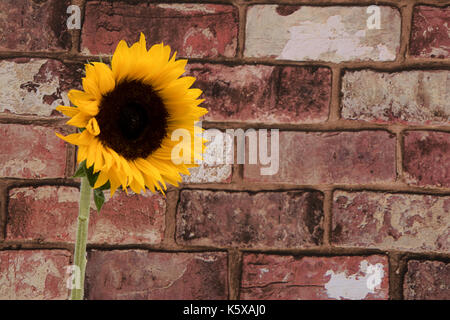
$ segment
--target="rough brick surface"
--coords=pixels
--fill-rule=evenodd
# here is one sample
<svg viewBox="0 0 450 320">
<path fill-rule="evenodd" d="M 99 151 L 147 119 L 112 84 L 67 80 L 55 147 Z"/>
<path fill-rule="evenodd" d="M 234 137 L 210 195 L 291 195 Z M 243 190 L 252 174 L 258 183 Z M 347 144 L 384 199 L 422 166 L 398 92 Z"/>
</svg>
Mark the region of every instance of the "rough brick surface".
<svg viewBox="0 0 450 320">
<path fill-rule="evenodd" d="M 53 299 L 58 300 L 67 299 L 68 291 L 66 284 L 67 277 L 66 272 L 66 268 L 69 264 L 70 258 L 70 252 L 63 250 L 29 250 L 23 251 L 10 250 L 6 251 L 0 251 L 0 300 L 48 300 Z"/>
<path fill-rule="evenodd" d="M 440 132 L 410 131 L 405 133 L 404 144 L 403 164 L 408 183 L 425 186 L 450 187 L 450 133 Z"/>
<path fill-rule="evenodd" d="M 384 61 L 390 61 L 395 60 L 400 44 L 400 14 L 396 9 L 384 6 L 379 6 L 381 20 L 380 29 L 368 29 L 367 20 L 372 15 L 366 13 L 367 7 L 323 6 L 325 7 L 304 6 L 254 5 L 250 7 L 247 15 L 245 56 L 252 57 L 267 57 L 280 59 L 304 61 L 309 60 L 318 60 L 335 62 L 365 60 Z"/>
<path fill-rule="evenodd" d="M 288 192 L 260 192 L 256 193 L 195 190 L 185 190 L 181 192 L 177 213 L 177 223 L 176 238 L 178 243 L 194 245 L 206 245 L 252 247 L 275 247 L 279 248 L 308 247 L 321 244 L 323 229 L 323 195 L 319 192 L 292 191 Z"/>
<path fill-rule="evenodd" d="M 244 164 L 244 179 L 248 181 L 271 182 L 278 182 L 294 184 L 344 183 L 349 184 L 387 182 L 395 181 L 396 174 L 395 169 L 395 136 L 383 131 L 361 131 L 357 132 L 340 132 L 312 133 L 298 132 L 280 132 L 279 143 L 280 148 L 279 171 L 273 175 L 261 175 L 260 165 Z"/>
<path fill-rule="evenodd" d="M 153 300 L 164 299 L 178 300 L 195 299 L 203 300 L 208 299 L 227 299 L 228 295 L 227 266 L 227 253 L 168 253 L 150 252 L 139 250 L 130 250 L 122 251 L 114 250 L 112 251 L 93 251 L 89 253 L 86 275 L 87 287 L 86 295 L 87 299 Z"/>
<path fill-rule="evenodd" d="M 394 73 L 386 73 L 363 70 L 359 71 L 346 72 L 342 80 L 342 117 L 346 119 L 390 123 L 397 122 L 409 124 L 441 124 L 445 125 L 450 123 L 450 71 L 428 71 L 419 70 L 411 71 L 405 71 Z"/>
<path fill-rule="evenodd" d="M 40 126 L 12 124 L 0 124 L 0 151 L 0 177 L 37 178 L 64 177 L 66 154 L 66 150 L 65 143 L 55 135 L 55 129 Z"/>
<path fill-rule="evenodd" d="M 58 105 L 71 105 L 66 93 L 71 89 L 80 87 L 81 72 L 79 66 L 75 65 L 70 66 L 62 63 L 56 60 L 19 58 L 15 59 L 5 60 L 0 61 L 0 85 L 3 89 L 0 93 L 0 112 L 4 112 L 16 114 L 28 114 L 41 116 L 60 115 L 55 109 Z"/>
<path fill-rule="evenodd" d="M 450 57 L 450 7 L 441 8 L 426 6 L 416 6 L 414 9 L 412 24 L 410 48 L 410 54 L 415 57 L 438 58 L 446 58 Z"/>
<path fill-rule="evenodd" d="M 313 123 L 325 121 L 328 117 L 331 87 L 331 70 L 327 68 L 309 67 L 285 67 L 258 65 L 242 65 L 230 66 L 207 64 L 190 64 L 187 72 L 198 78 L 194 85 L 203 90 L 204 105 L 209 111 L 204 119 L 214 121 L 237 121 L 275 123 Z"/>
<path fill-rule="evenodd" d="M 8 216 L 6 240 L 36 240 L 46 242 L 75 242 L 78 211 L 79 192 L 77 188 L 61 186 L 42 186 L 37 188 L 29 187 L 12 189 L 9 193 Z M 162 196 L 148 193 L 141 195 L 132 194 L 127 195 L 123 192 L 117 192 L 115 196 L 107 201 L 98 215 L 95 209 L 91 209 L 88 234 L 88 243 L 95 243 L 122 244 L 133 243 L 159 244 L 162 240 L 165 226 L 165 202 Z M 90 208 L 95 208 L 93 202 Z"/>
<path fill-rule="evenodd" d="M 67 8 L 70 4 L 70 0 L 46 0 L 40 1 L 18 0 L 4 0 L 0 2 L 0 12 L 5 13 L 0 16 L 0 32 L 2 36 L 0 39 L 0 50 L 27 51 L 45 51 L 66 50 L 71 48 L 71 38 L 66 26 L 66 21 L 68 17 L 66 12 Z"/>
<path fill-rule="evenodd" d="M 329 257 L 304 257 L 298 258 L 291 256 L 282 256 L 258 254 L 245 254 L 243 260 L 243 270 L 240 294 L 240 299 L 302 300 L 349 299 L 353 300 L 370 299 L 388 299 L 388 257 L 375 255 L 366 257 L 357 256 Z"/>
<path fill-rule="evenodd" d="M 155 4 L 141 3 L 133 4 L 122 1 L 106 2 L 93 1 L 87 3 L 84 23 L 82 29 L 82 52 L 86 54 L 112 54 L 118 42 L 123 39 L 127 40 L 130 44 L 138 39 L 140 31 L 147 35 L 147 43 L 152 44 L 163 42 L 170 45 L 179 55 L 189 57 L 234 57 L 236 52 L 238 26 L 237 9 L 230 5 L 196 4 Z"/>
<path fill-rule="evenodd" d="M 334 193 L 333 208 L 333 219 L 332 240 L 334 244 L 341 246 L 404 250 L 409 251 L 431 251 L 450 252 L 450 197 L 424 195 L 398 194 L 375 192 L 350 192 L 338 191 Z"/>
<path fill-rule="evenodd" d="M 227 159 L 231 157 L 233 149 L 232 136 L 223 132 L 221 132 L 215 129 L 208 129 L 203 132 L 203 137 L 209 141 L 204 145 L 208 146 L 203 155 L 203 161 L 199 161 L 199 167 L 191 168 L 189 170 L 191 174 L 183 176 L 183 183 L 227 183 L 231 182 L 232 168 L 231 164 L 227 164 Z"/>
<path fill-rule="evenodd" d="M 405 276 L 403 288 L 404 290 L 404 298 L 408 300 L 450 300 L 450 264 L 437 261 L 421 261 L 413 260 L 408 262 L 407 268 L 407 272 Z"/>
</svg>

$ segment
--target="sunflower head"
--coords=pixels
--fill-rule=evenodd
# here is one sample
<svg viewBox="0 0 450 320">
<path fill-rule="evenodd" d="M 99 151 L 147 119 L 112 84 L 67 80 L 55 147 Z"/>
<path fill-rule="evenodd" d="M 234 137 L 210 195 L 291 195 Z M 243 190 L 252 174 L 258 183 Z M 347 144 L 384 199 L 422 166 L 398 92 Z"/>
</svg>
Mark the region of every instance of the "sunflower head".
<svg viewBox="0 0 450 320">
<path fill-rule="evenodd" d="M 80 129 L 81 132 L 64 136 L 57 134 L 61 139 L 78 146 L 77 160 L 95 176 L 94 188 L 110 187 L 112 196 L 120 185 L 125 191 L 129 186 L 134 192 L 139 193 L 147 188 L 153 192 L 166 190 L 166 182 L 176 186 L 182 180 L 180 173 L 189 174 L 188 168 L 196 166 L 195 159 L 201 159 L 205 140 L 196 133 L 202 130 L 194 125 L 207 110 L 198 106 L 203 100 L 198 98 L 203 91 L 191 87 L 196 78 L 180 76 L 185 72 L 186 59 L 175 60 L 176 52 L 171 56 L 170 47 L 161 43 L 153 46 L 147 51 L 145 36 L 141 33 L 140 40 L 129 48 L 125 41 L 120 41 L 113 55 L 110 66 L 100 62 L 86 64 L 86 76 L 82 79 L 83 91 L 69 90 L 68 97 L 75 107 L 58 106 L 57 110 L 72 118 L 66 123 Z M 186 130 L 191 138 L 189 152 L 184 154 L 173 152 L 179 141 L 172 141 L 172 133 L 179 129 Z"/>
</svg>

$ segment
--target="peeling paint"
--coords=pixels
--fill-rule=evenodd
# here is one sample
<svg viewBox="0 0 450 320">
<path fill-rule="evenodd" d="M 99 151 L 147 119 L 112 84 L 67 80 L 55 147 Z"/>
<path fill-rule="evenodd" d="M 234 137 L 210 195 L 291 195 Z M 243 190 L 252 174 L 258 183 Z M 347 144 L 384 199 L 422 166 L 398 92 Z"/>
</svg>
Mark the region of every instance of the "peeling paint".
<svg viewBox="0 0 450 320">
<path fill-rule="evenodd" d="M 357 31 L 352 34 L 348 32 L 343 23 L 341 16 L 330 16 L 325 24 L 307 21 L 298 26 L 294 26 L 289 29 L 290 37 L 278 58 L 289 60 L 329 60 L 334 62 L 338 62 L 345 59 L 352 60 L 359 57 L 369 55 L 374 48 L 363 45 L 365 34 L 364 30 Z M 325 58 L 331 51 L 335 57 Z"/>
<path fill-rule="evenodd" d="M 316 60 L 336 62 L 364 60 L 383 61 L 394 61 L 399 48 L 400 44 L 400 15 L 398 11 L 390 7 L 380 6 L 382 25 L 381 29 L 368 30 L 366 7 L 322 7 L 304 6 L 286 16 L 280 16 L 275 5 L 256 5 L 249 8 L 247 20 L 246 35 L 245 56 L 252 57 L 274 57 L 281 59 L 303 61 Z"/>
<path fill-rule="evenodd" d="M 201 4 L 158 4 L 157 7 L 165 9 L 169 9 L 176 10 L 181 12 L 190 13 L 209 13 L 213 14 L 217 11 L 209 6 Z"/>
<path fill-rule="evenodd" d="M 211 141 L 205 144 L 207 145 L 206 151 L 203 156 L 204 160 L 199 167 L 189 168 L 191 175 L 182 175 L 184 183 L 203 183 L 224 182 L 231 178 L 232 168 L 231 164 L 225 164 L 225 159 L 228 159 L 233 154 L 232 145 L 232 136 L 229 134 L 218 132 L 214 132 L 218 135 L 213 135 L 213 131 L 205 130 L 204 137 Z M 209 131 L 212 135 L 207 135 Z"/>
<path fill-rule="evenodd" d="M 30 114 L 42 116 L 50 116 L 54 110 L 59 105 L 71 105 L 66 92 L 59 92 L 59 79 L 53 75 L 47 70 L 45 74 L 41 75 L 41 79 L 37 82 L 35 78 L 39 73 L 42 66 L 48 61 L 41 59 L 32 59 L 27 63 L 21 64 L 6 60 L 0 62 L 0 86 L 2 89 L 0 93 L 0 112 L 9 112 L 17 114 Z M 47 99 L 52 96 L 51 101 Z"/>
<path fill-rule="evenodd" d="M 37 299 L 41 300 L 56 299 L 66 299 L 68 293 L 65 280 L 65 268 L 69 263 L 70 253 L 63 250 L 41 250 L 19 251 L 12 250 L 0 252 L 0 299 L 17 300 L 32 300 Z"/>
<path fill-rule="evenodd" d="M 341 299 L 362 300 L 370 293 L 375 293 L 375 290 L 379 288 L 384 276 L 383 264 L 379 263 L 373 265 L 365 260 L 360 263 L 359 273 L 347 275 L 347 272 L 339 272 L 335 273 L 333 270 L 329 270 L 324 274 L 330 277 L 329 281 L 325 283 L 325 287 L 328 297 L 341 300 Z"/>
<path fill-rule="evenodd" d="M 450 216 L 445 206 L 450 201 L 449 197 L 439 196 L 404 194 L 399 193 L 359 192 L 353 192 L 337 191 L 334 196 L 333 217 L 333 242 L 341 246 L 354 247 L 365 247 L 414 251 L 427 251 L 431 250 L 448 251 L 450 247 Z M 348 202 L 344 205 L 340 205 L 338 198 L 346 197 Z"/>
<path fill-rule="evenodd" d="M 393 73 L 381 72 L 376 72 L 369 70 L 346 72 L 342 80 L 342 116 L 347 119 L 356 120 L 391 122 L 402 122 L 414 124 L 448 124 L 450 120 L 450 72 L 445 70 L 427 71 L 405 71 Z"/>
</svg>

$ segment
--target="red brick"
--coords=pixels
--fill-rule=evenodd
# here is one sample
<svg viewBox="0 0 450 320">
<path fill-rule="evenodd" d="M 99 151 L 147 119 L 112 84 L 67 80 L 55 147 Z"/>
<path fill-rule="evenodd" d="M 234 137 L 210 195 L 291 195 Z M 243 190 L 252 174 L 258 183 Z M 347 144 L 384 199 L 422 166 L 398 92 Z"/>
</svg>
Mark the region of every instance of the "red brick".
<svg viewBox="0 0 450 320">
<path fill-rule="evenodd" d="M 441 8 L 428 6 L 418 6 L 414 8 L 412 24 L 410 51 L 411 56 L 430 58 L 438 58 L 442 59 L 450 57 L 450 7 Z"/>
<path fill-rule="evenodd" d="M 138 39 L 141 31 L 147 36 L 147 43 L 152 44 L 163 42 L 171 46 L 180 56 L 191 57 L 234 57 L 236 53 L 238 28 L 238 16 L 237 9 L 230 5 L 198 4 L 152 4 L 144 3 L 130 4 L 123 1 L 105 2 L 94 1 L 86 3 L 85 20 L 82 30 L 81 44 L 82 52 L 86 54 L 112 54 L 120 40 L 124 39 L 130 44 Z"/>
<path fill-rule="evenodd" d="M 66 50 L 71 48 L 71 38 L 70 34 L 67 30 L 66 21 L 69 16 L 66 12 L 67 8 L 70 4 L 70 0 L 43 0 L 39 1 L 19 0 L 4 0 L 0 2 L 0 12 L 5 13 L 0 16 L 0 30 L 2 30 L 2 36 L 0 39 L 0 50 L 27 51 L 47 51 Z"/>
<path fill-rule="evenodd" d="M 214 121 L 238 121 L 276 123 L 314 123 L 326 121 L 328 117 L 331 88 L 331 72 L 329 68 L 306 67 L 287 67 L 256 65 L 243 65 L 229 66 L 209 64 L 190 64 L 188 68 L 188 73 L 196 77 L 195 86 L 203 90 L 203 97 L 206 101 L 201 104 L 209 110 L 204 119 Z"/>
<path fill-rule="evenodd" d="M 193 245 L 218 246 L 263 247 L 289 248 L 298 247 L 308 247 L 321 244 L 323 229 L 323 196 L 320 192 L 308 191 L 268 192 L 259 192 L 255 193 L 196 190 L 182 190 L 177 211 L 177 222 L 176 239 L 178 243 Z"/>
<path fill-rule="evenodd" d="M 404 294 L 404 298 L 408 300 L 450 300 L 450 264 L 438 261 L 424 261 L 410 260 L 408 264 L 403 286 Z"/>
<path fill-rule="evenodd" d="M 3 89 L 0 93 L 0 112 L 31 115 L 46 116 L 56 115 L 61 117 L 61 113 L 54 109 L 59 105 L 71 105 L 66 93 L 71 89 L 80 88 L 82 74 L 80 65 L 72 65 L 64 64 L 57 60 L 41 59 L 19 58 L 15 59 L 0 60 L 0 85 Z"/>
<path fill-rule="evenodd" d="M 66 268 L 70 262 L 70 252 L 63 250 L 25 250 L 21 251 L 11 250 L 6 251 L 0 251 L 0 300 L 60 300 L 67 299 L 68 296 Z"/>
<path fill-rule="evenodd" d="M 369 183 L 390 182 L 395 181 L 396 176 L 395 161 L 395 136 L 383 131 L 360 131 L 352 132 L 280 132 L 279 144 L 280 148 L 279 161 L 279 171 L 273 175 L 260 175 L 260 165 L 244 164 L 244 179 L 249 182 L 275 182 L 291 184 L 314 184 L 343 183 L 348 184 Z"/>
<path fill-rule="evenodd" d="M 334 193 L 333 208 L 333 221 L 332 240 L 336 245 L 350 247 L 379 248 L 385 250 L 394 249 L 410 251 L 431 251 L 450 252 L 450 197 L 440 196 L 386 193 L 378 192 L 352 192 L 338 191 Z"/>
<path fill-rule="evenodd" d="M 388 299 L 388 260 L 386 256 L 374 255 L 365 257 L 360 256 L 310 257 L 301 257 L 258 254 L 245 254 L 243 260 L 243 269 L 240 293 L 240 299 L 249 300 L 259 299 L 284 300 L 314 300 L 347 299 L 357 300 L 366 299 Z"/>
<path fill-rule="evenodd" d="M 0 124 L 0 135 L 2 138 L 0 141 L 0 171 L 0 177 L 31 178 L 49 178 L 64 177 L 66 158 L 66 147 L 64 142 L 55 135 L 55 129 L 41 126 L 13 124 Z"/>
<path fill-rule="evenodd" d="M 227 253 L 173 253 L 149 252 L 141 250 L 114 250 L 112 251 L 93 251 L 89 253 L 86 275 L 87 288 L 86 297 L 92 300 L 102 299 L 133 300 L 176 300 L 180 299 L 187 300 L 227 299 L 228 295 L 227 266 Z"/>
<path fill-rule="evenodd" d="M 412 184 L 424 186 L 450 187 L 450 133 L 443 132 L 409 131 L 405 133 L 404 142 L 403 164 L 407 182 Z"/>
<path fill-rule="evenodd" d="M 9 194 L 7 234 L 5 239 L 12 240 L 37 240 L 47 242 L 67 242 L 71 243 L 75 242 L 78 211 L 79 192 L 77 188 L 61 186 L 43 186 L 35 188 L 30 187 L 11 189 Z M 127 195 L 123 192 L 117 192 L 115 196 L 107 201 L 99 214 L 95 209 L 95 205 L 92 202 L 88 234 L 88 243 L 127 244 L 134 243 L 159 244 L 163 239 L 165 224 L 165 211 L 166 205 L 162 196 L 148 193 L 141 195 L 132 194 Z"/>
</svg>

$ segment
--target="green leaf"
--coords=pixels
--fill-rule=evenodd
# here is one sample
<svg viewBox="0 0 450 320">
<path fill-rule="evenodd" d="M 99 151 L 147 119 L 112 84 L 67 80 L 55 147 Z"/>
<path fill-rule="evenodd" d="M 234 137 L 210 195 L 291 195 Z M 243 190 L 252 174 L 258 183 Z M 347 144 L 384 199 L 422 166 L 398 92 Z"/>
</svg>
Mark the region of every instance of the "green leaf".
<svg viewBox="0 0 450 320">
<path fill-rule="evenodd" d="M 86 175 L 88 179 L 89 183 L 91 187 L 92 188 L 93 188 L 97 180 L 99 173 L 100 172 L 98 172 L 94 174 L 93 169 L 94 171 L 94 165 L 90 166 L 92 167 L 86 169 Z"/>
<path fill-rule="evenodd" d="M 97 190 L 101 190 L 102 191 L 107 190 L 111 188 L 110 181 L 107 181 L 104 185 L 98 188 L 97 189 Z"/>
<path fill-rule="evenodd" d="M 76 172 L 73 177 L 74 178 L 80 178 L 86 176 L 86 160 L 84 160 L 84 161 L 80 163 L 79 167 L 78 167 Z"/>
<path fill-rule="evenodd" d="M 97 212 L 101 212 L 100 211 L 105 201 L 105 197 L 103 191 L 99 189 L 94 189 L 93 192 L 94 200 L 97 210 Z"/>
</svg>

